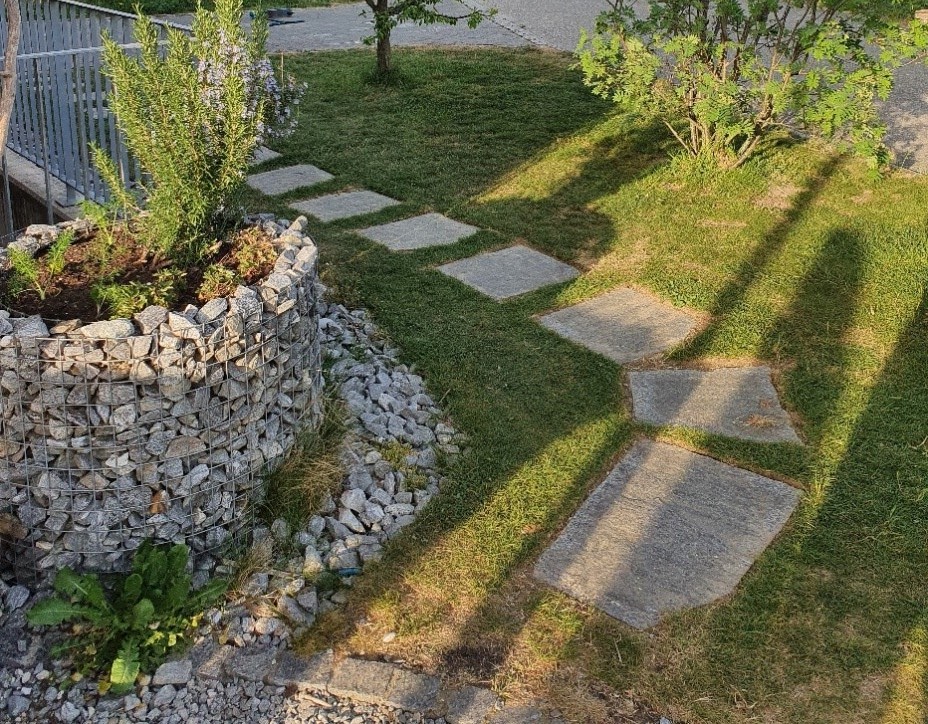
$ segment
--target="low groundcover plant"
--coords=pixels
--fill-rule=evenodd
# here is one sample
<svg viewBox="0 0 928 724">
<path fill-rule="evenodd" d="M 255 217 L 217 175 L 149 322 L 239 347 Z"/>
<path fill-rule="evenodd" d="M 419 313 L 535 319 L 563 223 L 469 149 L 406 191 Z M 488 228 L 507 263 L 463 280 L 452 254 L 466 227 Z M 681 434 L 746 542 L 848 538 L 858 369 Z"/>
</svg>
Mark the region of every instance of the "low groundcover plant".
<svg viewBox="0 0 928 724">
<path fill-rule="evenodd" d="M 215 579 L 196 592 L 191 590 L 191 578 L 186 571 L 189 553 L 187 546 L 155 546 L 146 540 L 135 554 L 131 574 L 115 577 L 108 591 L 96 574 L 79 575 L 67 567 L 59 571 L 54 582 L 57 595 L 36 604 L 27 615 L 29 623 L 36 626 L 69 625 L 68 636 L 53 652 L 56 656 L 68 656 L 74 663 L 76 671 L 82 674 L 106 674 L 100 685 L 102 691 L 125 692 L 132 687 L 140 672 L 153 670 L 173 650 L 187 643 L 191 632 L 198 626 L 203 612 L 224 594 L 227 583 L 223 580 Z"/>
</svg>

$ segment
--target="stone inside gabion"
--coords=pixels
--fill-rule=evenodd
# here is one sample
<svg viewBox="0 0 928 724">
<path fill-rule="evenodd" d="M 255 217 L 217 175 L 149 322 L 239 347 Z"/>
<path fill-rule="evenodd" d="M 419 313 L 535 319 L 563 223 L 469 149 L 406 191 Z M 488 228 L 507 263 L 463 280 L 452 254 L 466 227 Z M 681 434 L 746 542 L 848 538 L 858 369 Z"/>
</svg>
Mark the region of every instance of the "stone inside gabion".
<svg viewBox="0 0 928 724">
<path fill-rule="evenodd" d="M 15 317 L 0 309 L 0 511 L 20 534 L 0 547 L 2 562 L 41 579 L 62 567 L 103 571 L 124 570 L 143 539 L 189 544 L 199 570 L 212 568 L 219 552 L 243 529 L 261 496 L 260 475 L 283 459 L 302 426 L 317 424 L 321 413 L 322 380 L 316 302 L 321 290 L 317 280 L 317 248 L 305 233 L 305 216 L 288 225 L 263 215 L 249 220 L 263 227 L 281 251 L 272 273 L 261 284 L 238 288 L 233 296 L 176 311 L 151 306 L 133 317 L 82 325 L 77 320 L 50 325 L 39 316 Z M 36 254 L 67 225 L 31 227 L 16 243 Z"/>
</svg>

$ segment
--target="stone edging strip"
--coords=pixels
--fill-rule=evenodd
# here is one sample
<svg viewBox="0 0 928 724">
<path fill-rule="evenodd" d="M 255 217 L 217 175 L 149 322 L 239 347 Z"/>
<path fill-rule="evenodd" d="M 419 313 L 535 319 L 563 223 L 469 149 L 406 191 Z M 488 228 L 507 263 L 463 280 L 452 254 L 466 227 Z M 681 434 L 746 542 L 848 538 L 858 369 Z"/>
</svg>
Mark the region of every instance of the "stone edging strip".
<svg viewBox="0 0 928 724">
<path fill-rule="evenodd" d="M 450 724 L 471 724 L 551 721 L 540 710 L 529 707 L 505 707 L 500 699 L 489 689 L 471 686 L 455 687 L 444 686 L 438 677 L 418 673 L 394 664 L 348 657 L 337 662 L 331 650 L 305 658 L 288 651 L 279 652 L 265 647 L 238 648 L 226 645 L 215 649 L 197 671 L 197 676 L 215 679 L 236 679 L 284 687 L 292 691 L 312 691 L 373 705 L 443 717 Z"/>
</svg>

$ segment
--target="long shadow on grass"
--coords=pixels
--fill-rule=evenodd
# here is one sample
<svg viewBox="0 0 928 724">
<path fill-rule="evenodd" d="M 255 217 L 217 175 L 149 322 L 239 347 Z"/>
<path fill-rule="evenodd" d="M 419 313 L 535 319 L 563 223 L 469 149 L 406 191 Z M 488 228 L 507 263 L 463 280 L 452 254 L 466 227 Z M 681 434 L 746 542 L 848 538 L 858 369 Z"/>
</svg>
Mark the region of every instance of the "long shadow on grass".
<svg viewBox="0 0 928 724">
<path fill-rule="evenodd" d="M 761 558 L 730 604 L 716 608 L 705 618 L 698 613 L 669 622 L 673 637 L 684 637 L 697 621 L 703 640 L 679 672 L 695 688 L 718 686 L 722 671 L 725 686 L 742 700 L 775 710 L 782 721 L 807 721 L 811 712 L 830 710 L 839 718 L 870 718 L 879 701 L 879 693 L 867 703 L 862 692 L 877 690 L 904 652 L 905 640 L 923 619 L 928 599 L 923 583 L 928 575 L 928 559 L 924 546 L 925 505 L 922 499 L 928 474 L 928 454 L 922 445 L 928 418 L 928 292 L 872 388 L 854 377 L 855 357 L 845 339 L 857 312 L 866 248 L 856 234 L 839 228 L 830 234 L 783 319 L 767 338 L 770 348 L 796 360 L 796 368 L 786 375 L 787 397 L 808 416 L 815 464 L 810 476 L 812 485 L 782 540 Z M 845 452 L 836 458 L 831 452 L 837 439 Z M 711 719 L 713 710 L 700 711 L 696 710 Z"/>
<path fill-rule="evenodd" d="M 466 214 L 469 220 L 517 237 L 525 237 L 535 246 L 567 262 L 595 263 L 618 238 L 615 219 L 590 208 L 598 201 L 612 196 L 623 186 L 646 177 L 668 161 L 662 146 L 667 137 L 666 129 L 657 122 L 643 125 L 629 124 L 631 130 L 618 135 L 609 135 L 596 141 L 590 149 L 582 149 L 585 159 L 569 178 L 541 198 L 527 198 L 518 195 L 520 189 L 515 190 L 510 197 L 481 199 L 467 209 Z M 527 169 L 548 163 L 549 150 L 523 165 Z"/>
<path fill-rule="evenodd" d="M 611 362 L 562 340 L 533 322 L 517 305 L 501 305 L 423 266 L 477 250 L 470 247 L 482 241 L 411 254 L 394 254 L 335 233 L 328 244 L 323 236 L 323 253 L 335 267 L 339 287 L 352 290 L 358 302 L 366 306 L 425 375 L 435 396 L 448 398 L 444 406 L 470 439 L 475 451 L 451 470 L 451 481 L 406 536 L 392 544 L 385 562 L 358 583 L 352 611 L 335 633 L 341 638 L 377 599 L 398 592 L 415 601 L 419 589 L 435 587 L 445 591 L 435 617 L 446 614 L 454 586 L 478 604 L 471 614 L 475 622 L 486 621 L 486 595 L 499 588 L 519 565 L 532 555 L 576 506 L 592 480 L 598 479 L 628 434 L 618 368 Z M 581 167 L 579 177 L 560 190 L 580 208 L 654 168 L 657 162 L 618 167 L 604 149 L 597 149 Z M 499 630 L 489 637 L 469 636 L 471 626 L 464 622 L 463 633 L 445 656 L 447 667 L 481 675 L 470 667 L 476 659 L 503 660 L 513 640 Z M 582 208 L 587 230 L 597 218 L 597 243 L 602 244 L 614 233 L 608 219 Z M 428 618 L 428 602 L 417 601 L 408 618 Z M 415 629 L 422 621 L 398 621 L 397 629 Z M 596 179 L 594 184 L 584 184 L 588 172 Z M 498 212 L 504 214 L 508 202 L 500 202 Z M 471 656 L 468 650 L 485 651 L 486 655 Z"/>
<path fill-rule="evenodd" d="M 822 192 L 828 179 L 836 170 L 841 160 L 840 156 L 832 154 L 815 174 L 810 174 L 808 185 L 795 197 L 783 216 L 758 243 L 753 253 L 744 262 L 716 298 L 709 310 L 713 320 L 706 329 L 677 351 L 676 357 L 695 358 L 707 353 L 731 314 L 743 304 L 754 282 L 783 249 L 795 227 Z"/>
</svg>

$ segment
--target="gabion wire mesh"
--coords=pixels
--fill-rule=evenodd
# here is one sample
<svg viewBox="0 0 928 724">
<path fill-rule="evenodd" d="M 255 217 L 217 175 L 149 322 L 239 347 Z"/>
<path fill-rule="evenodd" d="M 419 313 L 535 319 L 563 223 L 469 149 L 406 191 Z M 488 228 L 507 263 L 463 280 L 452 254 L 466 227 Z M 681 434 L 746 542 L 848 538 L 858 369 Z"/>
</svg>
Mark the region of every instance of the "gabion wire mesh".
<svg viewBox="0 0 928 724">
<path fill-rule="evenodd" d="M 153 307 L 136 316 L 134 325 L 126 319 L 80 327 L 76 321 L 49 328 L 38 317 L 8 319 L 13 332 L 0 338 L 0 510 L 7 521 L 0 557 L 22 579 L 43 579 L 65 565 L 79 570 L 118 571 L 127 569 L 132 553 L 145 539 L 189 544 L 197 570 L 210 570 L 226 547 L 248 530 L 262 495 L 261 474 L 279 463 L 292 446 L 302 426 L 317 424 L 321 411 L 321 360 L 316 313 L 316 250 L 309 238 L 290 234 L 273 273 L 257 288 L 240 287 L 233 298 L 214 300 L 200 308 L 188 307 L 182 315 Z"/>
</svg>

